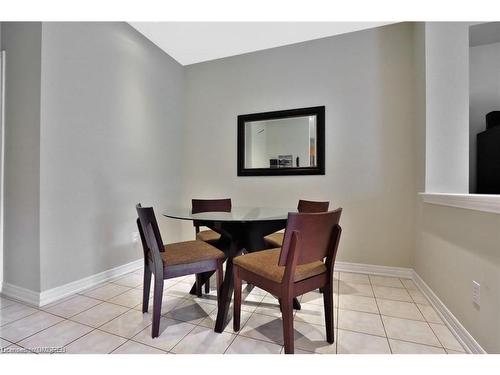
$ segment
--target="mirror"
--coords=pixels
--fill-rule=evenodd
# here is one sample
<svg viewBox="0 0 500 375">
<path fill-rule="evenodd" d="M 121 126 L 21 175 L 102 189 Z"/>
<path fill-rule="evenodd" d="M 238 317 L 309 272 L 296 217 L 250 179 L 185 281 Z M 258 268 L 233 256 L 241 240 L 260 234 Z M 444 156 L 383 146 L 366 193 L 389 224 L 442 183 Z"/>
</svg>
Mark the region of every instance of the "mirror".
<svg viewBox="0 0 500 375">
<path fill-rule="evenodd" d="M 238 176 L 292 175 L 319 174 L 324 174 L 324 128 L 325 106 L 251 114 L 238 116 Z"/>
</svg>

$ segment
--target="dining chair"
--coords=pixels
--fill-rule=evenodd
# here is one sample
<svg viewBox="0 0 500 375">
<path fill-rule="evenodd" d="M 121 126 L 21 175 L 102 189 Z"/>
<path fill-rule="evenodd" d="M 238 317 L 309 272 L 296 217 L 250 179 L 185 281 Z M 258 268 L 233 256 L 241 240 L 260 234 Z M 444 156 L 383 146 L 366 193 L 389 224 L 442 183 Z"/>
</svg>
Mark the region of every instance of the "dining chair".
<svg viewBox="0 0 500 375">
<path fill-rule="evenodd" d="M 328 211 L 329 203 L 328 201 L 324 202 L 312 201 L 303 200 L 299 200 L 297 208 L 298 212 L 312 213 L 317 212 L 324 212 Z M 267 248 L 274 248 L 281 247 L 283 243 L 283 237 L 284 233 L 280 232 L 276 232 L 264 237 L 265 243 L 266 241 Z"/>
<path fill-rule="evenodd" d="M 153 207 L 142 207 L 140 203 L 136 205 L 138 217 L 137 223 L 142 243 L 144 255 L 144 273 L 143 296 L 142 313 L 148 312 L 151 281 L 151 276 L 154 275 L 153 311 L 152 328 L 152 338 L 159 337 L 159 330 L 164 280 L 177 277 L 205 272 L 216 271 L 217 277 L 217 294 L 222 283 L 222 266 L 224 259 L 224 253 L 207 243 L 199 240 L 181 242 L 164 245 L 160 233 L 154 212 Z M 218 304 L 219 299 L 217 295 Z"/>
<path fill-rule="evenodd" d="M 192 199 L 192 214 L 207 212 L 231 212 L 232 204 L 230 197 L 225 199 Z M 195 235 L 197 240 L 203 241 L 215 246 L 216 246 L 220 238 L 220 234 L 213 230 L 204 230 L 200 231 L 200 227 L 203 226 L 202 222 L 193 219 L 193 225 L 195 228 Z M 208 279 L 205 284 L 205 293 L 210 293 L 210 279 Z M 199 296 L 201 295 L 201 283 L 198 281 L 196 294 Z M 196 275 L 197 281 L 201 278 L 200 274 Z"/>
<path fill-rule="evenodd" d="M 293 298 L 318 288 L 323 288 L 324 309 L 327 343 L 334 344 L 334 326 L 333 277 L 334 265 L 341 233 L 341 228 L 339 224 L 342 208 L 333 211 L 321 213 L 289 213 L 284 238 L 284 243 L 281 248 L 265 250 L 235 257 L 233 261 L 234 267 L 234 308 L 233 325 L 234 331 L 239 331 L 240 325 L 242 279 L 276 296 L 279 300 L 282 314 L 285 354 L 294 354 L 293 305 Z"/>
</svg>

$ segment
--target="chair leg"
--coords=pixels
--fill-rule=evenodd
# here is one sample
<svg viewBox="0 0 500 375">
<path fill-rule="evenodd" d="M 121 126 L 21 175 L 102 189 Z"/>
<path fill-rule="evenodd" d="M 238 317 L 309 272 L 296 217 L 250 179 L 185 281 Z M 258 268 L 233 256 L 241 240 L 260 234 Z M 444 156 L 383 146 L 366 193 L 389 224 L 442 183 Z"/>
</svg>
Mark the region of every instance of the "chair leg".
<svg viewBox="0 0 500 375">
<path fill-rule="evenodd" d="M 147 265 L 146 264 L 144 268 L 143 289 L 143 299 L 142 312 L 144 313 L 148 312 L 151 282 L 151 275 L 152 275 L 151 271 Z"/>
<path fill-rule="evenodd" d="M 196 274 L 196 293 L 197 297 L 202 297 L 202 285 L 201 278 L 202 274 Z"/>
<path fill-rule="evenodd" d="M 294 354 L 294 341 L 293 318 L 293 305 L 292 298 L 282 298 L 281 301 L 283 328 L 284 340 L 285 354 Z"/>
<path fill-rule="evenodd" d="M 208 279 L 205 284 L 205 294 L 209 294 L 210 292 L 210 279 Z"/>
<path fill-rule="evenodd" d="M 242 282 L 239 273 L 239 268 L 236 266 L 234 269 L 234 302 L 233 325 L 233 330 L 236 332 L 240 330 L 241 303 L 242 286 Z"/>
<path fill-rule="evenodd" d="M 331 344 L 334 343 L 334 311 L 333 292 L 333 288 L 330 282 L 322 288 L 323 290 L 324 307 L 327 342 Z"/>
<path fill-rule="evenodd" d="M 153 301 L 153 311 L 152 334 L 152 338 L 159 337 L 159 331 L 161 311 L 162 301 L 163 288 L 164 284 L 163 279 L 159 279 L 158 277 L 155 277 L 155 281 Z"/>
</svg>

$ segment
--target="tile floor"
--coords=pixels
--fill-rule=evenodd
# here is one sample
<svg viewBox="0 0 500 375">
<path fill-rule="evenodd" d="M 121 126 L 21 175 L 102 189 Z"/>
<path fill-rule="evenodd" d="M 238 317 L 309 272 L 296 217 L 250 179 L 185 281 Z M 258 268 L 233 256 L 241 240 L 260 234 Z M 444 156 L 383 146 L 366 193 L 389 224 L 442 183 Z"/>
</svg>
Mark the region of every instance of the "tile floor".
<svg viewBox="0 0 500 375">
<path fill-rule="evenodd" d="M 232 332 L 232 321 L 221 335 L 213 332 L 216 315 L 216 297 L 214 289 L 209 295 L 198 298 L 188 293 L 193 281 L 191 276 L 166 281 L 165 285 L 159 338 L 151 339 L 151 315 L 141 313 L 142 283 L 142 269 L 38 309 L 0 297 L 0 352 L 9 353 L 67 353 L 171 354 L 191 353 L 234 354 L 241 353 L 278 354 L 283 352 L 282 324 L 276 298 L 257 288 L 245 289 L 240 332 Z M 464 352 L 463 348 L 411 280 L 361 274 L 335 272 L 335 343 L 330 345 L 326 342 L 322 294 L 311 292 L 300 297 L 303 308 L 295 313 L 295 351 L 300 354 L 321 353 L 327 354 L 368 353 L 399 354 L 416 353 L 431 353 L 440 354 Z"/>
</svg>

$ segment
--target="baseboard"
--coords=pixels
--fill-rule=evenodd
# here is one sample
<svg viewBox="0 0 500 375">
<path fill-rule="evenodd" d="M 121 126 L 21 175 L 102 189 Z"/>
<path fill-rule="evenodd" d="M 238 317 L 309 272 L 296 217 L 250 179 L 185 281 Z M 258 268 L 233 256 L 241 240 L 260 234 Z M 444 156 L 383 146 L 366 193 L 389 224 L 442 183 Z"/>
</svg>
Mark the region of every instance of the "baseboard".
<svg viewBox="0 0 500 375">
<path fill-rule="evenodd" d="M 345 272 L 360 273 L 394 277 L 409 278 L 409 279 L 413 278 L 413 274 L 414 272 L 412 268 L 395 267 L 367 264 L 357 263 L 343 262 L 339 261 L 335 263 L 335 271 Z"/>
<path fill-rule="evenodd" d="M 137 270 L 143 266 L 143 258 L 135 261 L 125 264 L 79 280 L 54 288 L 41 292 L 36 292 L 20 287 L 4 282 L 2 288 L 0 289 L 1 293 L 7 297 L 35 306 L 40 307 L 56 301 L 86 289 L 90 288 L 103 282 L 110 281 L 130 272 Z"/>
<path fill-rule="evenodd" d="M 485 354 L 487 353 L 459 321 L 419 275 L 413 270 L 413 280 L 422 293 L 425 295 L 445 323 L 457 339 L 468 352 L 475 354 Z"/>
<path fill-rule="evenodd" d="M 144 259 L 140 259 L 102 272 L 64 285 L 41 292 L 39 300 L 39 306 L 43 306 L 78 292 L 107 281 L 115 279 L 125 274 L 136 270 L 142 267 L 144 263 Z"/>
<path fill-rule="evenodd" d="M 30 305 L 38 307 L 40 293 L 28 289 L 4 282 L 2 284 L 1 294 L 14 300 L 20 301 Z"/>
</svg>

